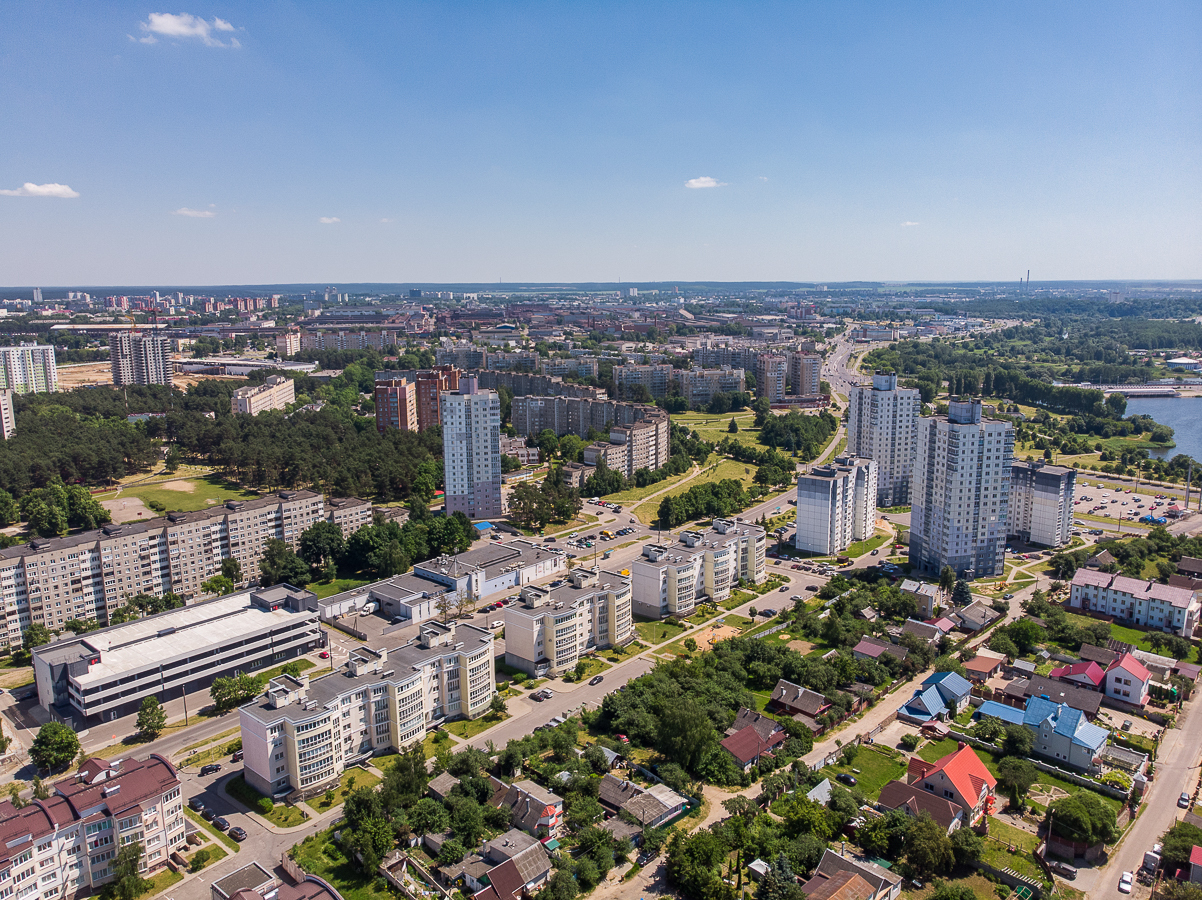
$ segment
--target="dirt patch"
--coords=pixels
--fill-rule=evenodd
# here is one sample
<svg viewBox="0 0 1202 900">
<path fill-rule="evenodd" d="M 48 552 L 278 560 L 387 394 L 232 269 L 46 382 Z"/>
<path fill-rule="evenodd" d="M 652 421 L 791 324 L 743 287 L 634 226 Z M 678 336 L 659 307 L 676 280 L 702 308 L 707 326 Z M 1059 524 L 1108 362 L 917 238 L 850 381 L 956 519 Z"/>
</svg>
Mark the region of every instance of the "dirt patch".
<svg viewBox="0 0 1202 900">
<path fill-rule="evenodd" d="M 145 505 L 141 499 L 134 497 L 121 497 L 113 499 L 100 501 L 102 506 L 109 511 L 115 523 L 121 523 L 154 518 L 155 514 Z"/>
<path fill-rule="evenodd" d="M 113 384 L 111 365 L 108 361 L 104 362 L 65 366 L 58 369 L 58 378 L 60 389 L 66 390 L 77 387 L 89 385 Z"/>
<path fill-rule="evenodd" d="M 174 480 L 156 485 L 160 489 L 191 493 L 195 491 L 195 486 L 194 482 L 185 480 Z"/>
<path fill-rule="evenodd" d="M 700 649 L 711 649 L 715 643 L 726 639 L 736 637 L 741 633 L 741 629 L 732 626 L 725 625 L 721 626 L 710 626 L 694 636 Z"/>
<path fill-rule="evenodd" d="M 803 640 L 791 640 L 786 646 L 790 649 L 796 651 L 802 655 L 806 655 L 814 649 L 814 644 Z"/>
</svg>

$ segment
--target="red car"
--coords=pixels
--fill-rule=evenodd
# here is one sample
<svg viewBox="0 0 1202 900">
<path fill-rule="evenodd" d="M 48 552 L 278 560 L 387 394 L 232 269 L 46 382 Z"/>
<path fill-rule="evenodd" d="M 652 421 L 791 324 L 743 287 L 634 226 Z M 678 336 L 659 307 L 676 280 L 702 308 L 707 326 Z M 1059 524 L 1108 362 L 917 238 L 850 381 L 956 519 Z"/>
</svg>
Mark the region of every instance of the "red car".
<svg viewBox="0 0 1202 900">
<path fill-rule="evenodd" d="M 328 651 L 323 651 L 318 655 L 322 659 L 327 659 L 331 656 L 330 655 Z"/>
<path fill-rule="evenodd" d="M 625 734 L 620 734 L 616 736 L 622 743 L 626 744 L 630 743 L 629 739 Z"/>
</svg>

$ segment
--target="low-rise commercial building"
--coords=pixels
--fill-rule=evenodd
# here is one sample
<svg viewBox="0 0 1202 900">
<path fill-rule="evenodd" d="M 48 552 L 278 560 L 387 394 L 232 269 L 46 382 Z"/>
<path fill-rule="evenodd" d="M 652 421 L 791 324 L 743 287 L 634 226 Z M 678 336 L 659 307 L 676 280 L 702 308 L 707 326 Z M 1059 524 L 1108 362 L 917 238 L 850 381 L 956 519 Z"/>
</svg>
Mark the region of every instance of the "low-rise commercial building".
<svg viewBox="0 0 1202 900">
<path fill-rule="evenodd" d="M 244 387 L 237 390 L 231 395 L 231 413 L 236 414 L 258 415 L 261 411 L 283 409 L 295 401 L 294 379 L 284 376 L 269 376 L 263 384 Z"/>
<path fill-rule="evenodd" d="M 1011 467 L 1010 510 L 1009 533 L 1029 544 L 1056 548 L 1070 542 L 1073 523 L 1073 507 L 1076 473 L 1074 469 L 1036 462 L 1014 462 Z"/>
<path fill-rule="evenodd" d="M 265 696 L 239 709 L 246 782 L 271 797 L 296 793 L 311 796 L 337 780 L 346 767 L 376 754 L 401 749 L 424 738 L 427 729 L 449 719 L 477 717 L 487 711 L 495 690 L 492 634 L 484 629 L 452 622 L 447 625 L 428 622 L 413 641 L 395 650 L 361 647 L 350 652 L 346 663 L 331 675 L 311 681 L 304 673 L 297 678 L 285 675 L 270 681 Z"/>
<path fill-rule="evenodd" d="M 511 542 L 486 544 L 453 556 L 437 557 L 415 565 L 413 575 L 444 586 L 451 591 L 468 594 L 477 599 L 485 599 L 495 594 L 567 571 L 566 556 L 562 553 L 525 540 L 516 540 Z"/>
<path fill-rule="evenodd" d="M 1192 637 L 1199 620 L 1199 610 L 1202 604 L 1197 591 L 1083 568 L 1077 570 L 1073 578 L 1068 606 L 1085 611 L 1101 613 L 1142 626 L 1177 634 L 1188 638 Z"/>
<path fill-rule="evenodd" d="M 613 572 L 579 568 L 568 574 L 567 584 L 555 582 L 547 586 L 526 586 L 521 592 L 518 602 L 504 608 L 506 664 L 536 677 L 557 676 L 572 669 L 585 654 L 601 649 L 624 645 L 634 638 L 631 578 Z"/>
<path fill-rule="evenodd" d="M 840 553 L 854 542 L 868 539 L 874 534 L 877 505 L 877 465 L 874 460 L 844 456 L 836 459 L 833 465 L 819 466 L 798 477 L 796 515 L 795 547 L 799 550 L 823 555 Z"/>
<path fill-rule="evenodd" d="M 325 638 L 319 626 L 315 594 L 279 584 L 169 611 L 37 647 L 32 658 L 40 706 L 62 718 L 76 718 L 81 724 L 107 721 L 136 712 L 144 698 L 152 696 L 164 702 L 207 687 L 215 677 L 267 668 L 323 645 Z"/>
<path fill-rule="evenodd" d="M 18 808 L 11 800 L 0 801 L 0 896 L 38 900 L 83 895 L 114 880 L 114 860 L 121 846 L 136 842 L 143 846 L 141 876 L 152 876 L 166 865 L 171 854 L 186 847 L 185 825 L 180 781 L 173 765 L 163 756 L 152 754 L 144 760 L 126 759 L 111 763 L 98 757 L 87 760 L 75 776 L 55 783 L 52 795 L 44 800 L 35 799 Z"/>
</svg>

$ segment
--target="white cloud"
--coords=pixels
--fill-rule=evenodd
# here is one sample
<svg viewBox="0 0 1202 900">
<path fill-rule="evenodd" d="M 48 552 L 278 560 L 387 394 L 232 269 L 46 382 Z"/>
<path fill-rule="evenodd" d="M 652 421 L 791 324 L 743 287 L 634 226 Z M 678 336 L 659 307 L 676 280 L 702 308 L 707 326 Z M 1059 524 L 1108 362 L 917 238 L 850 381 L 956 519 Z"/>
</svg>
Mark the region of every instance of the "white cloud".
<svg viewBox="0 0 1202 900">
<path fill-rule="evenodd" d="M 322 224 L 335 224 L 341 222 L 340 218 L 336 217 L 320 217 L 318 221 Z"/>
<path fill-rule="evenodd" d="M 726 183 L 720 182 L 714 178 L 709 176 L 703 176 L 691 179 L 685 181 L 685 186 L 690 189 L 713 188 L 722 186 L 726 186 Z"/>
<path fill-rule="evenodd" d="M 183 39 L 194 38 L 201 40 L 206 46 L 239 48 L 241 44 L 232 37 L 227 44 L 216 38 L 214 33 L 235 31 L 235 27 L 229 22 L 216 17 L 211 22 L 199 17 L 186 13 L 175 14 L 169 13 L 150 13 L 146 22 L 140 23 L 139 27 L 146 34 L 137 40 L 142 43 L 149 44 L 157 43 L 159 37 Z"/>
<path fill-rule="evenodd" d="M 212 218 L 216 216 L 216 212 L 209 210 L 198 210 L 185 207 L 173 211 L 173 215 L 196 218 Z"/>
<path fill-rule="evenodd" d="M 757 176 L 760 181 L 766 182 L 769 180 L 767 176 Z"/>
<path fill-rule="evenodd" d="M 50 183 L 40 185 L 26 182 L 20 188 L 8 190 L 0 190 L 0 195 L 22 197 L 44 197 L 64 199 L 78 198 L 80 194 L 64 184 Z"/>
<path fill-rule="evenodd" d="M 394 221 L 392 218 L 381 218 L 379 223 L 385 223 L 383 224 L 391 223 Z"/>
<path fill-rule="evenodd" d="M 905 221 L 901 223 L 901 227 L 912 227 L 920 225 L 920 222 L 909 221 Z"/>
</svg>

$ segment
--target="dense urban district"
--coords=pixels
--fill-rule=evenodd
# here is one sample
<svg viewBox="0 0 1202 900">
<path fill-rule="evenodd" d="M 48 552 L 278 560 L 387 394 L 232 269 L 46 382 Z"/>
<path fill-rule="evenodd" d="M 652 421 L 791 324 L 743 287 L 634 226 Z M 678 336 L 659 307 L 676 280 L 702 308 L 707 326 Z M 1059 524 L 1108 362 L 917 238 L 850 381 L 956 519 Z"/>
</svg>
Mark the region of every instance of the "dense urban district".
<svg viewBox="0 0 1202 900">
<path fill-rule="evenodd" d="M 1150 397 L 1187 405 L 1202 394 L 1202 297 L 1194 286 L 1041 284 L 999 285 L 708 285 L 494 290 L 291 288 L 201 294 L 144 290 L 129 296 L 33 290 L 1 304 L 0 336 L 0 763 L 8 788 L 0 807 L 0 900 L 167 897 L 171 900 L 516 900 L 667 896 L 708 900 L 969 900 L 1133 896 L 1202 899 L 1201 719 L 1193 693 L 1202 670 L 1202 465 L 1176 449 L 1174 428 L 1127 406 Z"/>
</svg>

